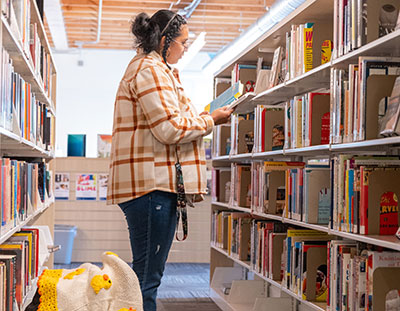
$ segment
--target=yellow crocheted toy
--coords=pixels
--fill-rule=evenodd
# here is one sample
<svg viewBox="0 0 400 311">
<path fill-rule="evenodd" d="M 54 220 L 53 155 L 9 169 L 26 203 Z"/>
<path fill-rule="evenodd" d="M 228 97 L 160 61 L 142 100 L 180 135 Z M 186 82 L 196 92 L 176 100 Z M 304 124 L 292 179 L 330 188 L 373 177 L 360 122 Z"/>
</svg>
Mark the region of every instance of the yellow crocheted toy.
<svg viewBox="0 0 400 311">
<path fill-rule="evenodd" d="M 38 289 L 32 302 L 27 310 L 44 311 L 69 310 L 80 311 L 94 310 L 99 311 L 143 311 L 142 295 L 140 289 L 140 285 L 136 275 L 130 266 L 113 252 L 104 252 L 101 257 L 103 265 L 102 267 L 89 263 L 83 263 L 80 267 L 73 269 L 45 269 L 38 280 Z"/>
<path fill-rule="evenodd" d="M 64 276 L 64 279 L 68 279 L 72 280 L 74 276 L 82 274 L 86 269 L 82 268 L 79 268 L 74 271 Z"/>
<path fill-rule="evenodd" d="M 90 283 L 96 294 L 103 288 L 107 290 L 111 287 L 112 283 L 112 282 L 107 274 L 103 274 L 105 275 L 97 275 L 92 278 L 91 283 Z"/>
</svg>

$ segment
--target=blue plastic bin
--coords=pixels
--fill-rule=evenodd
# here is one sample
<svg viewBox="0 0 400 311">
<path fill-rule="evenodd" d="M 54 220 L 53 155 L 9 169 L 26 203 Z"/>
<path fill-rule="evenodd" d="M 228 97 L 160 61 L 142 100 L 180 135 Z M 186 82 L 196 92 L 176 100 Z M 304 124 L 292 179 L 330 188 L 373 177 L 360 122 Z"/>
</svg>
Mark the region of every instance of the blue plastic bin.
<svg viewBox="0 0 400 311">
<path fill-rule="evenodd" d="M 54 253 L 54 263 L 63 264 L 71 264 L 71 259 L 73 247 L 74 239 L 76 235 L 77 231 L 77 227 L 72 225 L 65 225 L 55 224 L 54 231 L 54 245 L 61 245 L 61 249 Z"/>
</svg>

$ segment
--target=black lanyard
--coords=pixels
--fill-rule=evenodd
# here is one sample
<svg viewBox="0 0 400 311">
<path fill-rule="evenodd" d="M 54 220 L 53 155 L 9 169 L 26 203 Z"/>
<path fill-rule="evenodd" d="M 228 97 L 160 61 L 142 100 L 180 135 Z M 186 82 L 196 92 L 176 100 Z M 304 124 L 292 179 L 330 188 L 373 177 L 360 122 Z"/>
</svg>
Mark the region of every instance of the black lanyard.
<svg viewBox="0 0 400 311">
<path fill-rule="evenodd" d="M 187 214 L 185 189 L 184 188 L 183 177 L 181 165 L 178 159 L 176 165 L 175 163 L 176 171 L 177 196 L 177 212 L 176 210 L 177 215 L 176 232 L 176 239 L 179 241 L 183 241 L 187 238 L 188 230 Z M 183 237 L 180 239 L 178 236 L 178 231 L 180 219 L 182 220 Z"/>
</svg>

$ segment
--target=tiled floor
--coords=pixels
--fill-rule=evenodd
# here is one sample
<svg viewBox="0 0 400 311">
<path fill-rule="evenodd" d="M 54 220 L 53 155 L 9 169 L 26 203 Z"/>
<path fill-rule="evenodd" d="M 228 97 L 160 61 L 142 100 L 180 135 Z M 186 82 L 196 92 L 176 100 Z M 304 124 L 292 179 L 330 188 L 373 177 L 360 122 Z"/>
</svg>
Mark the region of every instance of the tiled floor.
<svg viewBox="0 0 400 311">
<path fill-rule="evenodd" d="M 171 263 L 167 263 L 163 278 L 158 293 L 157 310 L 160 311 L 221 311 L 212 301 L 209 297 L 209 264 L 203 264 Z M 72 269 L 77 267 L 82 263 L 73 263 L 69 265 L 54 265 L 54 269 L 62 269 L 60 268 Z M 102 264 L 96 264 L 100 266 Z"/>
<path fill-rule="evenodd" d="M 183 264 L 171 263 L 166 265 L 166 268 L 158 294 L 158 311 L 219 311 L 220 309 L 213 303 L 209 297 L 209 264 Z"/>
</svg>

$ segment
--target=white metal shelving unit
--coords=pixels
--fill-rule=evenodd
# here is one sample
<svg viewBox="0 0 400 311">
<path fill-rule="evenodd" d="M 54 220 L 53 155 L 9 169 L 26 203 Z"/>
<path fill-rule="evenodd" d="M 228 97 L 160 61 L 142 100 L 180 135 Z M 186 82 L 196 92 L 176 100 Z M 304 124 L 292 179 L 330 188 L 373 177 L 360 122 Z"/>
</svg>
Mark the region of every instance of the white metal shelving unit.
<svg viewBox="0 0 400 311">
<path fill-rule="evenodd" d="M 284 82 L 253 97 L 238 99 L 236 113 L 247 113 L 253 111 L 258 104 L 278 104 L 286 101 L 297 95 L 322 88 L 330 88 L 330 74 L 331 68 L 347 68 L 349 64 L 358 63 L 358 56 L 400 56 L 400 29 L 333 60 L 325 64 L 316 66 L 311 71 Z M 260 153 L 251 153 L 235 155 L 226 155 L 213 158 L 213 164 L 223 163 L 236 162 L 249 163 L 253 161 L 274 160 L 294 160 L 312 158 L 330 158 L 336 154 L 345 153 L 355 154 L 364 153 L 384 154 L 392 152 L 393 147 L 400 148 L 400 137 L 388 137 L 348 143 L 320 145 L 302 148 L 277 150 Z M 258 40 L 242 51 L 228 64 L 215 73 L 216 77 L 230 76 L 234 63 L 255 63 L 257 56 L 263 56 L 265 60 L 270 61 L 272 54 L 260 54 L 258 48 L 272 51 L 279 46 L 284 46 L 285 33 L 289 31 L 292 24 L 333 20 L 333 1 L 325 0 L 308 0 L 269 30 Z M 303 228 L 313 229 L 342 238 L 384 247 L 393 250 L 400 251 L 400 241 L 394 236 L 372 236 L 349 233 L 332 229 L 327 225 L 310 224 L 276 215 L 252 212 L 247 208 L 230 206 L 228 203 L 212 202 L 214 208 L 222 208 L 250 213 L 254 216 L 278 221 Z M 297 303 L 297 310 L 314 310 L 321 311 L 326 310 L 326 304 L 306 301 L 280 284 L 256 272 L 251 271 L 258 277 L 264 280 L 270 285 L 293 298 Z M 232 262 L 250 271 L 248 264 L 233 259 L 226 251 L 211 245 L 212 252 L 211 259 L 211 268 L 219 264 L 227 266 Z M 236 310 L 218 290 L 213 298 L 223 310 Z"/>
<path fill-rule="evenodd" d="M 55 93 L 48 92 L 45 87 L 45 84 L 40 75 L 35 68 L 27 53 L 23 48 L 21 40 L 16 35 L 15 29 L 16 25 L 10 25 L 5 16 L 1 13 L 0 28 L 0 44 L 7 52 L 11 60 L 14 71 L 20 75 L 24 81 L 31 85 L 31 90 L 35 95 L 36 100 L 44 104 L 50 113 L 55 117 L 56 112 L 55 103 Z M 44 145 L 35 143 L 22 137 L 20 129 L 14 124 L 12 131 L 11 131 L 0 126 L 0 157 L 43 159 L 49 162 L 54 158 L 54 145 L 48 151 Z M 38 199 L 37 206 L 32 206 L 29 202 L 28 213 L 22 220 L 17 220 L 2 227 L 0 234 L 0 244 L 4 243 L 15 233 L 21 230 L 23 227 L 35 225 L 36 222 L 41 220 L 52 228 L 54 224 L 53 216 L 51 209 L 54 208 L 54 197 L 48 198 L 47 193 L 43 203 Z M 45 28 L 35 0 L 30 0 L 30 22 L 36 23 L 37 33 L 42 46 L 47 53 L 52 64 L 52 72 L 50 77 L 51 83 L 50 84 L 55 92 L 56 68 L 49 41 L 47 37 Z M 37 277 L 31 283 L 23 300 L 22 311 L 29 304 L 36 290 Z M 47 252 L 41 253 L 39 261 L 40 267 L 39 276 L 45 267 L 41 264 L 52 264 L 50 254 L 52 249 Z"/>
</svg>

